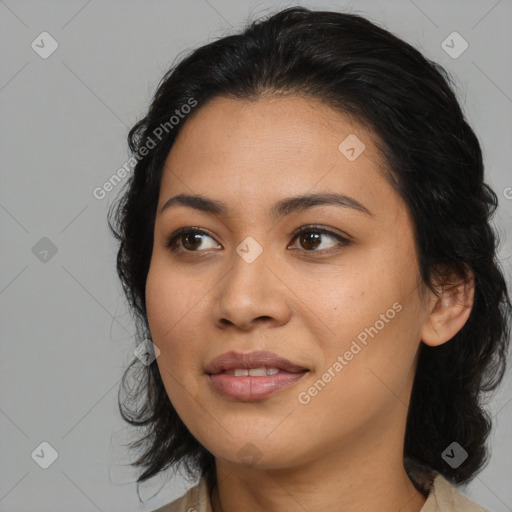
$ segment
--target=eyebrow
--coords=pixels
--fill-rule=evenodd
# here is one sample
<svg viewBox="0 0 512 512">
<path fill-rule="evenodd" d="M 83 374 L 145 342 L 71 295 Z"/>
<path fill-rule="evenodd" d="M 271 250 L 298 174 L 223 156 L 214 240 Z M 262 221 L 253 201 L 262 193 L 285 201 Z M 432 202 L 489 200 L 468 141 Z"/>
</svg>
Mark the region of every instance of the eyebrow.
<svg viewBox="0 0 512 512">
<path fill-rule="evenodd" d="M 371 216 L 375 215 L 369 209 L 353 198 L 342 194 L 326 193 L 317 193 L 291 197 L 279 200 L 271 208 L 271 217 L 277 221 L 284 217 L 293 213 L 302 211 L 320 205 L 334 205 L 353 209 Z M 228 207 L 223 202 L 199 195 L 179 194 L 169 199 L 161 208 L 160 214 L 172 206 L 180 205 L 192 208 L 219 216 L 226 216 L 228 213 Z"/>
</svg>

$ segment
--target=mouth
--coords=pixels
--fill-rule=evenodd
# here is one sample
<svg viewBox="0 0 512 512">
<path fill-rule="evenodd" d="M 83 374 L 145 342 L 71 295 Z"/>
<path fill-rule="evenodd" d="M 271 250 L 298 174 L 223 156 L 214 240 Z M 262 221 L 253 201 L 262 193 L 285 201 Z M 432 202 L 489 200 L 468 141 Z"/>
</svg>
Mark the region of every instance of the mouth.
<svg viewBox="0 0 512 512">
<path fill-rule="evenodd" d="M 252 401 L 265 398 L 294 384 L 303 378 L 309 369 L 269 352 L 253 352 L 244 354 L 233 352 L 229 352 L 218 357 L 211 361 L 205 369 L 214 390 L 224 396 L 241 401 Z"/>
</svg>

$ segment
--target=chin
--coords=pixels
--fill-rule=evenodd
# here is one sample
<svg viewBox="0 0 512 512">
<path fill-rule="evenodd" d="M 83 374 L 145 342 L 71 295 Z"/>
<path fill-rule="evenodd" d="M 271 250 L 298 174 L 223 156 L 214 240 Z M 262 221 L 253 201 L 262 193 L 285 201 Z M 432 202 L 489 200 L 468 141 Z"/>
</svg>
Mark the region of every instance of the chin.
<svg viewBox="0 0 512 512">
<path fill-rule="evenodd" d="M 245 430 L 245 435 L 232 432 L 233 438 L 227 434 L 225 438 L 220 439 L 220 444 L 218 437 L 202 444 L 218 459 L 226 463 L 259 470 L 276 469 L 285 469 L 298 463 L 297 457 L 302 458 L 296 449 L 292 449 L 290 444 L 297 446 L 296 443 L 290 443 L 289 439 L 286 440 L 276 435 L 274 438 L 267 436 L 271 429 L 266 433 L 256 433 L 249 435 Z"/>
</svg>

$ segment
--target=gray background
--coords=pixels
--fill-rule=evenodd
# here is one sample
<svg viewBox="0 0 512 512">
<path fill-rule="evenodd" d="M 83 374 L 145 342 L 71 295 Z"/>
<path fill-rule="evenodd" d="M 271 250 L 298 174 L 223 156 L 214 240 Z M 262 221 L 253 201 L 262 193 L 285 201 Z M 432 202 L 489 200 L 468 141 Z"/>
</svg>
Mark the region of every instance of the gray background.
<svg viewBox="0 0 512 512">
<path fill-rule="evenodd" d="M 0 0 L 0 106 L 1 158 L 0 217 L 2 240 L 0 267 L 1 348 L 0 369 L 0 511 L 111 511 L 152 510 L 181 494 L 194 482 L 158 477 L 140 488 L 146 505 L 139 505 L 135 483 L 136 473 L 126 464 L 135 458 L 121 445 L 128 440 L 130 431 L 120 419 L 117 406 L 117 392 L 122 372 L 133 357 L 134 329 L 115 271 L 116 245 L 107 228 L 106 214 L 121 185 L 100 201 L 93 196 L 93 190 L 103 185 L 128 159 L 126 138 L 129 127 L 143 114 L 160 78 L 177 55 L 240 27 L 244 21 L 294 3 L 243 0 L 137 1 L 28 1 Z M 500 253 L 510 284 L 512 241 L 512 177 L 510 170 L 512 130 L 512 0 L 448 1 L 374 0 L 353 2 L 299 2 L 303 6 L 361 13 L 386 27 L 447 68 L 457 80 L 460 101 L 482 143 L 488 179 L 501 199 L 495 223 L 502 237 Z M 494 512 L 512 511 L 511 463 L 512 455 L 512 396 L 510 375 L 489 404 L 496 423 L 491 439 L 492 457 L 488 467 L 463 492 Z M 470 44 L 467 50 L 456 59 L 448 55 L 440 44 L 455 30 Z M 45 30 L 59 43 L 56 51 L 44 60 L 30 45 Z M 42 469 L 30 455 L 45 441 L 58 452 L 58 457 L 48 469 Z M 164 484 L 161 494 L 148 500 Z M 57 252 L 42 252 L 51 245 Z"/>
</svg>

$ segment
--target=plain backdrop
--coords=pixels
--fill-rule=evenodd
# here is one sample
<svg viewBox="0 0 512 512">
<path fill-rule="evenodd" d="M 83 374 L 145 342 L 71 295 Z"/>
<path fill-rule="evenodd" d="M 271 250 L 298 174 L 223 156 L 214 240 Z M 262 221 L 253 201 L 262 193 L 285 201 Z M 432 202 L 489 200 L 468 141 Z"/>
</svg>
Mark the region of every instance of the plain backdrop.
<svg viewBox="0 0 512 512">
<path fill-rule="evenodd" d="M 500 253 L 510 286 L 512 241 L 512 175 L 510 171 L 512 130 L 512 0 L 445 1 L 375 0 L 294 3 L 244 0 L 189 0 L 185 1 L 99 0 L 48 1 L 0 0 L 0 145 L 1 153 L 0 216 L 2 243 L 0 262 L 1 353 L 0 362 L 0 512 L 120 511 L 152 510 L 177 497 L 194 483 L 167 473 L 140 487 L 145 504 L 140 505 L 136 492 L 136 472 L 127 464 L 135 458 L 122 444 L 133 437 L 118 413 L 117 395 L 121 374 L 134 356 L 134 329 L 115 270 L 116 244 L 107 227 L 106 212 L 119 191 L 119 186 L 100 200 L 93 193 L 128 160 L 126 137 L 130 126 L 142 116 L 162 75 L 179 55 L 240 28 L 246 21 L 292 5 L 359 13 L 390 30 L 445 67 L 457 81 L 459 99 L 482 144 L 488 181 L 501 199 L 495 223 L 501 237 Z M 493 512 L 512 511 L 511 463 L 512 455 L 512 395 L 510 374 L 489 405 L 496 425 L 490 440 L 492 455 L 489 465 L 462 491 Z M 467 49 L 457 57 L 446 52 L 442 44 L 455 30 L 455 49 Z M 44 458 L 54 461 L 46 470 L 40 465 Z"/>
</svg>

